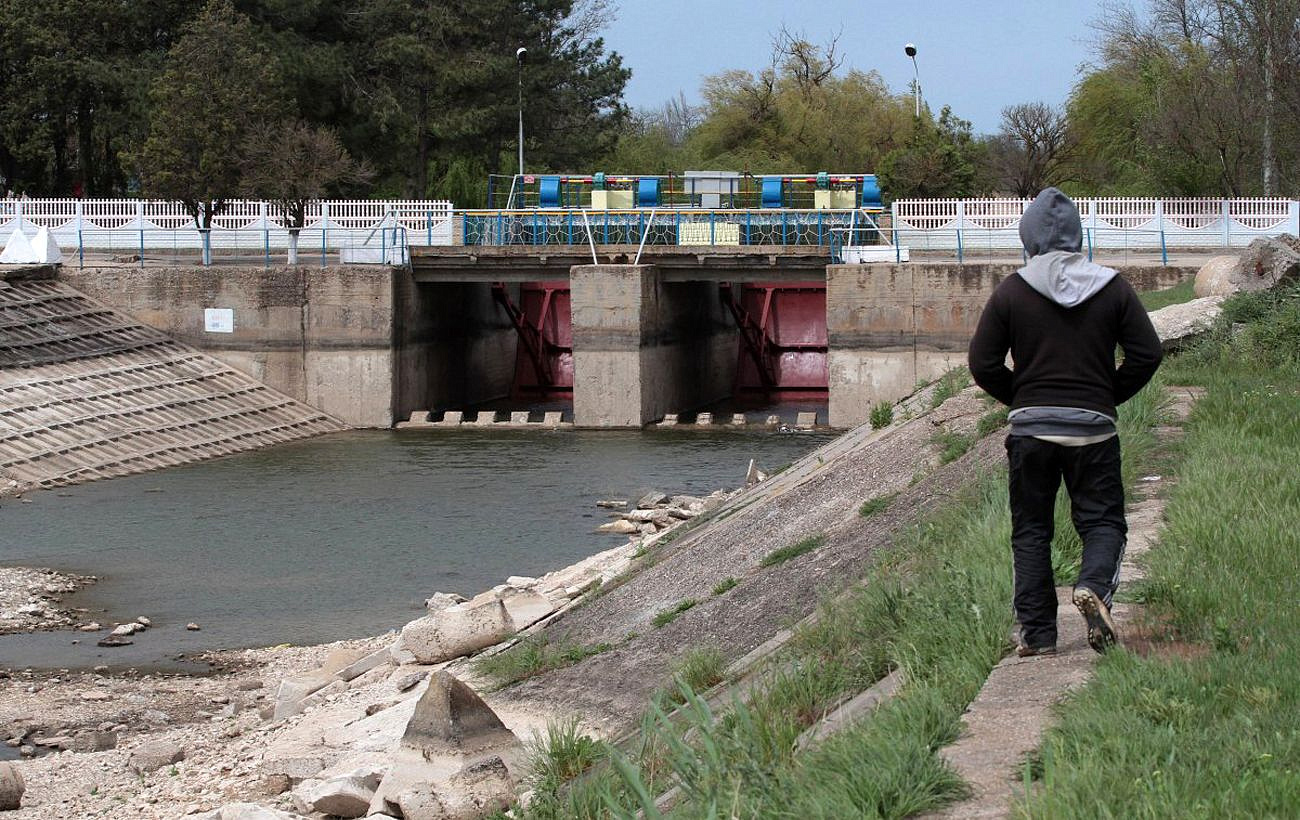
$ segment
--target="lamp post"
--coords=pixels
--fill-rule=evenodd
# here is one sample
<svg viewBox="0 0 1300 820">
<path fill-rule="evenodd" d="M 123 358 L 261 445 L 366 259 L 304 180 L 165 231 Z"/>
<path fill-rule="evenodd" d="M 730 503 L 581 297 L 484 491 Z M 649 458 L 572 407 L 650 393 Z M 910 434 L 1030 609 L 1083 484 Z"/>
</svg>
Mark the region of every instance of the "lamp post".
<svg viewBox="0 0 1300 820">
<path fill-rule="evenodd" d="M 518 72 L 518 171 L 521 181 L 524 173 L 524 133 L 523 110 L 523 90 L 522 73 L 527 54 L 527 48 L 519 47 L 516 52 Z"/>
<path fill-rule="evenodd" d="M 915 117 L 920 118 L 921 100 L 921 87 L 919 77 L 919 71 L 916 60 L 917 48 L 913 43 L 906 43 L 904 49 L 907 56 L 912 60 L 914 68 L 914 89 Z"/>
</svg>

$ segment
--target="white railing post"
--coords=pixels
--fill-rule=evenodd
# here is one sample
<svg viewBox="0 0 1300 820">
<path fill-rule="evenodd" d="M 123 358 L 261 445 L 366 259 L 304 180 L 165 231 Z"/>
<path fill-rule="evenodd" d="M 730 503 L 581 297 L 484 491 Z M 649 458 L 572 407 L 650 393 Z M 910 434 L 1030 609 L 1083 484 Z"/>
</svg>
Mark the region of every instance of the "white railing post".
<svg viewBox="0 0 1300 820">
<path fill-rule="evenodd" d="M 15 202 L 15 208 L 16 226 L 19 231 L 25 233 L 23 229 L 23 223 L 24 219 L 23 212 L 23 200 L 18 198 Z"/>
<path fill-rule="evenodd" d="M 1288 222 L 1289 232 L 1294 236 L 1300 237 L 1300 201 L 1292 200 L 1288 202 Z"/>
<path fill-rule="evenodd" d="M 1162 243 L 1165 231 L 1164 212 L 1164 201 L 1161 197 L 1155 200 L 1154 206 L 1156 226 L 1159 232 Z"/>
<path fill-rule="evenodd" d="M 1231 239 L 1230 214 L 1230 200 L 1225 198 L 1221 200 L 1222 243 L 1224 247 L 1229 247 Z"/>
</svg>

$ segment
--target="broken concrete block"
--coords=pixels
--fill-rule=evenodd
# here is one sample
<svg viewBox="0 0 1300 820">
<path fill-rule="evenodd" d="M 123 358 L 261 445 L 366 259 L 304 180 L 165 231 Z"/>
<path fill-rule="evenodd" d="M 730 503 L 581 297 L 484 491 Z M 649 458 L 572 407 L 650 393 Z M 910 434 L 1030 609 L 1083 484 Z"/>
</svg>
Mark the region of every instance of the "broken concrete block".
<svg viewBox="0 0 1300 820">
<path fill-rule="evenodd" d="M 345 776 L 325 780 L 301 791 L 302 798 L 312 811 L 344 818 L 355 818 L 364 816 L 368 810 L 379 780 L 369 781 L 360 777 Z"/>
<path fill-rule="evenodd" d="M 510 618 L 515 631 L 521 630 L 552 613 L 556 608 L 545 596 L 528 590 L 518 590 L 503 599 L 503 603 Z"/>
<path fill-rule="evenodd" d="M 338 670 L 335 674 L 337 678 L 343 681 L 351 681 L 369 671 L 390 662 L 391 655 L 387 647 L 360 656 L 350 664 Z"/>
<path fill-rule="evenodd" d="M 17 767 L 12 762 L 0 762 L 0 812 L 20 809 L 21 800 L 25 790 L 25 784 L 22 776 Z"/>
<path fill-rule="evenodd" d="M 817 422 L 817 413 L 814 411 L 798 412 L 796 419 L 796 427 L 803 429 L 810 429 L 816 426 Z"/>
<path fill-rule="evenodd" d="M 471 765 L 441 782 L 416 782 L 397 795 L 397 802 L 406 820 L 474 820 L 509 807 L 514 797 L 513 783 L 507 767 L 499 756 Z"/>
<path fill-rule="evenodd" d="M 596 531 L 617 534 L 633 534 L 639 532 L 639 528 L 636 523 L 629 520 L 619 519 L 614 521 L 598 526 Z"/>
<path fill-rule="evenodd" d="M 184 749 L 177 744 L 167 741 L 158 740 L 143 743 L 130 753 L 128 760 L 128 767 L 140 774 L 151 772 L 184 759 L 185 755 Z"/>
<path fill-rule="evenodd" d="M 320 671 L 282 680 L 277 690 L 273 720 L 279 720 L 298 713 L 302 710 L 302 702 L 306 697 L 333 682 L 334 676 Z"/>
<path fill-rule="evenodd" d="M 401 630 L 400 637 L 403 648 L 411 653 L 419 663 L 432 664 L 462 656 L 499 642 L 515 632 L 508 613 L 500 599 L 477 604 L 473 601 L 457 604 L 409 623 Z"/>
</svg>

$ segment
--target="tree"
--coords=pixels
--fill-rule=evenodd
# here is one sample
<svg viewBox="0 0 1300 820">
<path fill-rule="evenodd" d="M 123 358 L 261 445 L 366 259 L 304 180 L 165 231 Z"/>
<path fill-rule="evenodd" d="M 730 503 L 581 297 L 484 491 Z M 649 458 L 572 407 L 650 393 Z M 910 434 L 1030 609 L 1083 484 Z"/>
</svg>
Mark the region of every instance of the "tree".
<svg viewBox="0 0 1300 820">
<path fill-rule="evenodd" d="M 298 236 L 305 224 L 308 205 L 343 187 L 360 185 L 369 181 L 373 175 L 369 168 L 353 159 L 344 148 L 335 133 L 326 128 L 314 127 L 300 120 L 258 123 L 251 130 L 243 145 L 242 185 L 250 194 L 270 201 L 276 208 L 278 218 L 289 233 L 288 264 L 298 264 Z"/>
<path fill-rule="evenodd" d="M 919 120 L 907 141 L 884 157 L 880 171 L 882 187 L 891 199 L 968 197 L 984 192 L 979 170 L 982 164 L 983 145 L 973 138 L 970 123 L 955 116 L 949 107 L 945 105 L 936 124 L 931 120 L 927 111 Z"/>
<path fill-rule="evenodd" d="M 184 28 L 182 36 L 170 50 L 163 71 L 150 87 L 150 131 L 136 158 L 147 194 L 181 202 L 204 236 L 204 263 L 210 262 L 208 239 L 212 218 L 224 210 L 228 200 L 243 193 L 241 152 L 252 129 L 282 119 L 291 108 L 275 58 L 260 44 L 248 19 L 234 10 L 229 0 L 210 0 L 198 17 Z"/>
<path fill-rule="evenodd" d="M 1060 184 L 1064 178 L 1064 171 L 1073 153 L 1074 147 L 1065 114 L 1043 102 L 1015 104 L 1003 109 L 1001 130 L 990 145 L 991 158 L 1001 187 L 1022 198 L 1030 198 L 1049 185 Z"/>
</svg>

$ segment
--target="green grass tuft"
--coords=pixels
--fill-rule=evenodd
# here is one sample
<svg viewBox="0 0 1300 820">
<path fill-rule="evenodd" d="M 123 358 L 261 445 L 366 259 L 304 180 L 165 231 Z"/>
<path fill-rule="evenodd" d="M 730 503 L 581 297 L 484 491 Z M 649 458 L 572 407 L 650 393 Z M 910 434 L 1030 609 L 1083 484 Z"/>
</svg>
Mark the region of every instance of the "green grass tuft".
<svg viewBox="0 0 1300 820">
<path fill-rule="evenodd" d="M 1163 290 L 1146 292 L 1138 294 L 1140 301 L 1148 311 L 1154 311 L 1170 305 L 1184 303 L 1195 298 L 1194 289 L 1194 281 L 1190 279 L 1171 288 Z"/>
<path fill-rule="evenodd" d="M 482 656 L 473 662 L 475 671 L 493 680 L 499 688 L 550 671 L 570 666 L 588 657 L 606 652 L 613 648 L 613 644 L 605 643 L 590 645 L 579 645 L 565 642 L 552 644 L 546 637 L 528 637 L 507 650 L 491 655 Z"/>
<path fill-rule="evenodd" d="M 966 367 L 958 367 L 947 371 L 938 381 L 931 397 L 930 404 L 931 409 L 937 408 L 946 401 L 959 393 L 972 383 L 969 371 Z"/>
<path fill-rule="evenodd" d="M 869 417 L 872 429 L 880 429 L 888 426 L 893 422 L 894 416 L 894 408 L 892 403 L 887 401 L 881 401 L 872 406 Z"/>
<path fill-rule="evenodd" d="M 724 594 L 737 586 L 739 582 L 735 577 L 729 577 L 719 582 L 712 590 L 713 595 L 720 595 Z"/>
<path fill-rule="evenodd" d="M 659 612 L 653 617 L 651 622 L 654 628 L 661 628 L 674 620 L 681 614 L 687 611 L 696 605 L 699 601 L 689 598 L 681 601 L 672 607 Z"/>
<path fill-rule="evenodd" d="M 958 433 L 947 430 L 942 430 L 933 434 L 932 441 L 938 448 L 940 463 L 947 464 L 955 460 L 969 451 L 976 441 L 976 436 Z"/>
<path fill-rule="evenodd" d="M 1002 428 L 1007 424 L 1009 408 L 1001 407 L 989 411 L 982 415 L 977 424 L 976 434 L 977 438 L 982 438 Z"/>
<path fill-rule="evenodd" d="M 897 493 L 874 497 L 862 503 L 858 511 L 859 516 L 863 518 L 868 518 L 878 514 L 887 509 L 897 497 Z"/>
<path fill-rule="evenodd" d="M 811 551 L 819 548 L 825 544 L 827 540 L 825 534 L 817 534 L 803 539 L 791 545 L 774 550 L 762 558 L 759 565 L 765 568 L 780 564 Z"/>
</svg>

